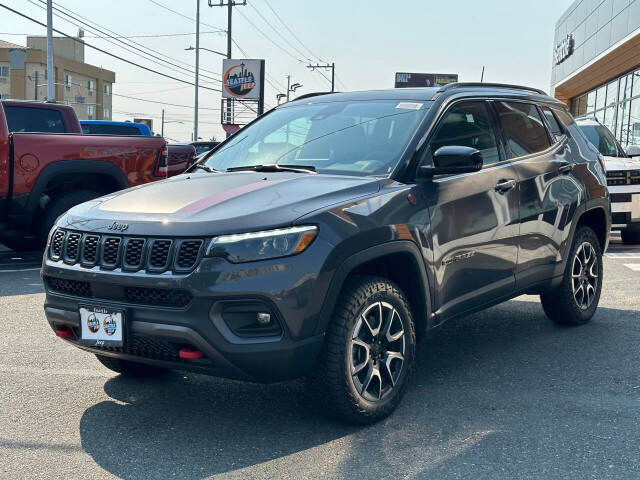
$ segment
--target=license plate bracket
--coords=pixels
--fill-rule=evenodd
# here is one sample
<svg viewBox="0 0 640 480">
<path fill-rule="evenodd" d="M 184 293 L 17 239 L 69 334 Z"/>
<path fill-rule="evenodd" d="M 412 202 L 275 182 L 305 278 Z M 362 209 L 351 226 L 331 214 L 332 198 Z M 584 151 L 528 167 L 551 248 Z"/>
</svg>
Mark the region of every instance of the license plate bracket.
<svg viewBox="0 0 640 480">
<path fill-rule="evenodd" d="M 125 335 L 125 316 L 123 310 L 104 306 L 96 306 L 82 305 L 79 308 L 81 333 L 79 343 L 84 345 L 98 347 L 120 347 L 124 345 Z"/>
</svg>

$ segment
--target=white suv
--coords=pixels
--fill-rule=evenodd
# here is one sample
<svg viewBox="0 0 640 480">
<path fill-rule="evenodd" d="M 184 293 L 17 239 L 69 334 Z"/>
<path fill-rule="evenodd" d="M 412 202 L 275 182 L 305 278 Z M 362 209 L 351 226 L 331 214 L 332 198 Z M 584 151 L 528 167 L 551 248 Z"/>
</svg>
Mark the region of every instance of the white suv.
<svg viewBox="0 0 640 480">
<path fill-rule="evenodd" d="M 598 150 L 604 158 L 608 189 L 611 195 L 612 228 L 621 230 L 622 241 L 626 244 L 635 244 L 640 243 L 640 146 L 630 145 L 625 152 L 608 128 L 595 119 L 576 119 L 577 123 L 587 138 Z"/>
</svg>

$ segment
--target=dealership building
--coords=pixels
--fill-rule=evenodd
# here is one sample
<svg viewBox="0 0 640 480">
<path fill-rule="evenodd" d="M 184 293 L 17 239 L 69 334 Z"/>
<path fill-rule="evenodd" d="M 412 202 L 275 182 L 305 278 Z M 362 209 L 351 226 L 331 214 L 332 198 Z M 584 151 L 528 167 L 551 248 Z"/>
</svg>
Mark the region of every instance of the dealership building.
<svg viewBox="0 0 640 480">
<path fill-rule="evenodd" d="M 623 146 L 634 144 L 640 145 L 640 0 L 576 0 L 556 23 L 551 87 L 551 91 L 554 96 L 568 104 L 575 117 L 594 117 L 607 126 L 616 136 Z"/>
</svg>

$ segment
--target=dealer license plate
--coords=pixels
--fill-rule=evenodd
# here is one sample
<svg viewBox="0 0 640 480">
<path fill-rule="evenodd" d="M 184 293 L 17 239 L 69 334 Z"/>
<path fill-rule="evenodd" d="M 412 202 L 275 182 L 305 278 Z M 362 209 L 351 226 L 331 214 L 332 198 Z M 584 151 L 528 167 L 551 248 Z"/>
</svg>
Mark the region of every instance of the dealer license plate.
<svg viewBox="0 0 640 480">
<path fill-rule="evenodd" d="M 124 316 L 122 311 L 106 307 L 88 306 L 81 306 L 79 310 L 81 323 L 81 332 L 80 343 L 89 346 L 122 346 L 124 337 L 123 333 L 124 327 Z"/>
</svg>

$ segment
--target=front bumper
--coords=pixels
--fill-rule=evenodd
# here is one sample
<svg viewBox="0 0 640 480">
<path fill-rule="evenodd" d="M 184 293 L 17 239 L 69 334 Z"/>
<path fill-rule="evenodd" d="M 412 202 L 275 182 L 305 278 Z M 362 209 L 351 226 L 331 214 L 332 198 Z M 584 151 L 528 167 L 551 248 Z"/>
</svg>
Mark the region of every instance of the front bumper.
<svg viewBox="0 0 640 480">
<path fill-rule="evenodd" d="M 609 186 L 608 189 L 610 193 L 612 217 L 612 228 L 619 229 L 640 229 L 640 185 L 623 185 L 621 186 Z"/>
<path fill-rule="evenodd" d="M 98 267 L 88 268 L 45 259 L 42 271 L 46 289 L 45 314 L 52 329 L 71 328 L 72 336 L 67 341 L 89 352 L 155 365 L 190 370 L 223 377 L 264 382 L 280 381 L 300 377 L 309 371 L 315 363 L 325 335 L 314 334 L 319 312 L 317 297 L 325 295 L 317 281 L 324 260 L 332 247 L 318 237 L 307 251 L 294 257 L 242 264 L 232 264 L 221 258 L 205 258 L 189 275 L 164 274 L 128 273 L 120 270 L 106 271 Z M 123 310 L 125 318 L 125 337 L 123 347 L 89 347 L 78 344 L 80 329 L 79 305 L 103 306 Z M 277 335 L 261 336 L 238 336 L 229 328 L 220 314 L 220 304 L 256 302 L 267 306 L 282 329 Z M 141 298 L 121 294 L 125 288 L 188 292 L 188 302 L 154 305 L 152 301 L 137 302 Z M 51 282 L 51 278 L 63 281 L 84 282 L 91 285 L 91 290 L 61 291 L 59 283 Z M 182 359 L 178 353 L 182 348 L 199 349 L 205 356 L 198 359 Z"/>
</svg>

